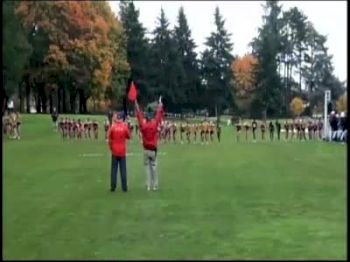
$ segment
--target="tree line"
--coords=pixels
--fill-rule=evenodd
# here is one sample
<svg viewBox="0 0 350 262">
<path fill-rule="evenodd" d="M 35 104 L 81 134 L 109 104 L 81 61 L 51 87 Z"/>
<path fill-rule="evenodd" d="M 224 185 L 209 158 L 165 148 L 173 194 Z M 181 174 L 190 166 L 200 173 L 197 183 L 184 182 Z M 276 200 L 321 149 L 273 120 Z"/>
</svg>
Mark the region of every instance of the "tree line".
<svg viewBox="0 0 350 262">
<path fill-rule="evenodd" d="M 265 1 L 263 21 L 256 37 L 250 43 L 251 51 L 242 57 L 234 56 L 234 47 L 222 16 L 218 7 L 214 11 L 213 21 L 215 28 L 206 38 L 204 52 L 196 53 L 196 44 L 192 37 L 184 8 L 179 9 L 175 26 L 171 28 L 163 8 L 156 20 L 156 27 L 149 33 L 139 20 L 139 12 L 132 1 L 120 1 L 118 18 L 114 15 L 108 3 L 103 1 L 37 1 L 27 1 L 15 2 L 5 1 L 3 5 L 4 25 L 3 61 L 4 90 L 7 98 L 15 94 L 19 97 L 21 112 L 25 107 L 29 111 L 29 98 L 34 97 L 38 112 L 52 111 L 54 106 L 61 112 L 77 112 L 84 113 L 111 108 L 121 108 L 131 79 L 135 82 L 139 90 L 140 103 L 145 105 L 162 95 L 167 110 L 176 113 L 182 113 L 190 111 L 208 110 L 210 115 L 219 114 L 224 112 L 253 117 L 278 116 L 286 116 L 290 114 L 290 102 L 297 96 L 308 102 L 307 115 L 322 108 L 324 90 L 331 89 L 334 101 L 346 90 L 345 84 L 335 77 L 332 59 L 326 46 L 327 37 L 317 32 L 313 25 L 297 7 L 284 11 L 278 1 Z"/>
</svg>

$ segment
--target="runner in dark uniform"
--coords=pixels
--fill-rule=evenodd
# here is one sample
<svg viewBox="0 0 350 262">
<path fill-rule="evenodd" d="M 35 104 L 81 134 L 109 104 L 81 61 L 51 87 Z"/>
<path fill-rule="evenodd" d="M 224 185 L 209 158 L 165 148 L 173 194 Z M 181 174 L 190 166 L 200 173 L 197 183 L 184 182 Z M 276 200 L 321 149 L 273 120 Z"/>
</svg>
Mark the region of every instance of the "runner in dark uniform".
<svg viewBox="0 0 350 262">
<path fill-rule="evenodd" d="M 264 122 L 262 122 L 260 126 L 262 138 L 263 141 L 265 139 L 265 135 L 266 127 Z"/>
<path fill-rule="evenodd" d="M 276 127 L 277 135 L 278 140 L 280 140 L 281 125 L 277 119 L 275 123 Z"/>
<path fill-rule="evenodd" d="M 289 123 L 286 121 L 284 125 L 284 127 L 286 131 L 286 140 L 288 140 L 289 132 Z"/>
<path fill-rule="evenodd" d="M 248 123 L 245 123 L 244 128 L 245 126 L 246 140 L 247 142 L 248 139 L 248 135 L 249 127 Z"/>
<path fill-rule="evenodd" d="M 255 134 L 257 127 L 257 123 L 255 119 L 254 119 L 252 123 L 252 127 L 253 139 L 255 142 L 256 138 L 256 132 Z"/>
<path fill-rule="evenodd" d="M 221 127 L 218 123 L 216 126 L 216 131 L 218 140 L 220 143 L 221 137 Z"/>
<path fill-rule="evenodd" d="M 274 133 L 274 126 L 272 122 L 270 122 L 269 125 L 270 139 L 272 141 L 273 141 Z"/>
<path fill-rule="evenodd" d="M 21 118 L 19 113 L 17 111 L 16 113 L 16 124 L 15 129 L 16 127 L 16 133 L 15 131 L 18 140 L 20 139 L 21 131 Z"/>
<path fill-rule="evenodd" d="M 239 141 L 241 129 L 242 127 L 240 122 L 239 121 L 236 125 L 236 139 L 238 143 Z"/>
<path fill-rule="evenodd" d="M 176 143 L 176 137 L 177 127 L 176 123 L 173 123 L 172 126 L 172 132 L 173 142 Z"/>
<path fill-rule="evenodd" d="M 312 140 L 313 136 L 312 134 L 313 132 L 313 124 L 311 120 L 310 121 L 309 119 L 307 128 L 308 130 L 308 134 L 309 140 Z"/>
</svg>

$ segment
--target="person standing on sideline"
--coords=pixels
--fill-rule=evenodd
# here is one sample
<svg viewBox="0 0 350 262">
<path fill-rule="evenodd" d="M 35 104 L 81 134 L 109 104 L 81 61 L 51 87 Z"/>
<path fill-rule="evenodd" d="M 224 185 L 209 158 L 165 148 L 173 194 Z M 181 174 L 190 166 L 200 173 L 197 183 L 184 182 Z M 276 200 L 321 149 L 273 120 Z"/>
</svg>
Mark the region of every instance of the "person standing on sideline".
<svg viewBox="0 0 350 262">
<path fill-rule="evenodd" d="M 123 122 L 123 113 L 116 113 L 113 117 L 113 123 L 108 131 L 108 143 L 112 154 L 111 177 L 111 192 L 114 192 L 117 186 L 117 178 L 118 166 L 120 167 L 121 181 L 122 185 L 122 189 L 125 193 L 128 190 L 127 185 L 127 174 L 126 161 L 127 141 L 131 136 L 127 124 Z"/>
<path fill-rule="evenodd" d="M 284 126 L 286 132 L 286 136 L 285 139 L 288 140 L 289 130 L 289 124 L 287 120 L 286 119 Z"/>
<path fill-rule="evenodd" d="M 240 119 L 236 125 L 236 141 L 239 142 L 240 138 L 240 132 L 242 128 L 242 123 L 241 125 Z"/>
<path fill-rule="evenodd" d="M 276 127 L 277 135 L 278 140 L 280 140 L 281 126 L 281 125 L 277 119 L 275 123 Z"/>
<path fill-rule="evenodd" d="M 269 124 L 270 139 L 272 141 L 273 141 L 274 133 L 274 126 L 271 120 Z"/>
<path fill-rule="evenodd" d="M 160 98 L 158 107 L 156 113 L 155 119 L 153 119 L 153 113 L 149 110 L 147 113 L 145 118 L 143 113 L 140 109 L 137 100 L 135 100 L 135 104 L 136 114 L 139 125 L 140 131 L 142 135 L 142 139 L 144 151 L 144 163 L 147 175 L 147 181 L 146 183 L 148 192 L 151 190 L 156 191 L 159 187 L 159 181 L 157 169 L 157 157 L 158 135 L 158 128 L 161 122 L 162 118 L 162 113 L 163 107 Z"/>
<path fill-rule="evenodd" d="M 263 142 L 265 139 L 265 129 L 266 127 L 264 122 L 262 122 L 260 126 L 261 130 L 261 134 Z"/>
<path fill-rule="evenodd" d="M 216 131 L 218 140 L 219 143 L 221 139 L 221 127 L 219 122 L 217 121 L 216 127 Z"/>
<path fill-rule="evenodd" d="M 252 127 L 253 141 L 256 142 L 256 135 L 257 123 L 255 119 L 254 119 L 252 123 Z"/>
<path fill-rule="evenodd" d="M 53 122 L 53 126 L 55 130 L 58 130 L 58 123 L 57 121 L 59 116 L 57 111 L 55 107 L 54 106 L 51 116 Z"/>
</svg>

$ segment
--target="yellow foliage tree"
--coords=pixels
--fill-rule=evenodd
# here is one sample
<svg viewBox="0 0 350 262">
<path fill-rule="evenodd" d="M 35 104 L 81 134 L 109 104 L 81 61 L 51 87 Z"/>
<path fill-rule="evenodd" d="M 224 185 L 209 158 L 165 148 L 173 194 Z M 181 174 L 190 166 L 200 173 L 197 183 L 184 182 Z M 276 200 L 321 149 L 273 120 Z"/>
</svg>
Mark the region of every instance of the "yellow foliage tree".
<svg viewBox="0 0 350 262">
<path fill-rule="evenodd" d="M 290 104 L 290 109 L 293 114 L 297 116 L 299 116 L 304 112 L 305 108 L 304 101 L 299 97 L 294 97 Z"/>
<path fill-rule="evenodd" d="M 341 112 L 347 112 L 347 93 L 346 93 L 342 95 L 338 100 L 336 104 L 337 108 L 338 111 Z"/>
</svg>

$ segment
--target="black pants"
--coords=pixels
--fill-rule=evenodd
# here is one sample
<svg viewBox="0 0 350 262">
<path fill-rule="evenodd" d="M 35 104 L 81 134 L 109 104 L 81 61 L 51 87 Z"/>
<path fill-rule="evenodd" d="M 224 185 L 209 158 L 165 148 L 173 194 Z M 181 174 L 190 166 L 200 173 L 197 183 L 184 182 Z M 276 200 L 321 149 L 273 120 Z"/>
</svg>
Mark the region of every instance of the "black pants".
<svg viewBox="0 0 350 262">
<path fill-rule="evenodd" d="M 217 132 L 217 136 L 219 143 L 220 141 L 221 132 Z"/>
<path fill-rule="evenodd" d="M 256 136 L 255 131 L 257 130 L 253 129 L 252 128 L 253 136 L 254 141 L 256 138 Z"/>
<path fill-rule="evenodd" d="M 121 181 L 122 185 L 122 189 L 125 193 L 127 190 L 127 178 L 126 161 L 126 157 L 117 157 L 112 155 L 111 175 L 111 189 L 114 190 L 117 186 L 117 180 L 118 166 L 120 167 Z"/>
<path fill-rule="evenodd" d="M 280 139 L 280 131 L 281 130 L 277 131 L 277 135 L 279 141 Z"/>
</svg>

